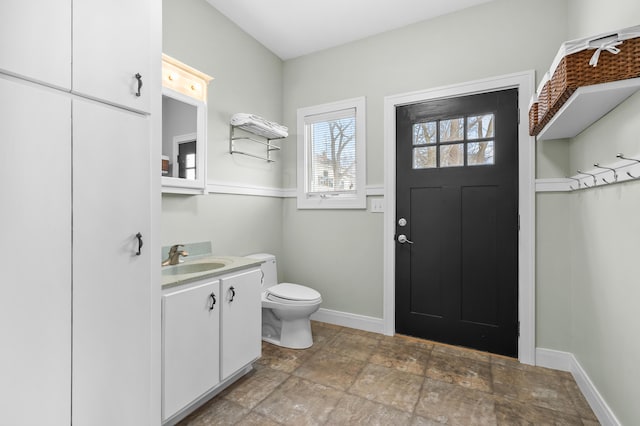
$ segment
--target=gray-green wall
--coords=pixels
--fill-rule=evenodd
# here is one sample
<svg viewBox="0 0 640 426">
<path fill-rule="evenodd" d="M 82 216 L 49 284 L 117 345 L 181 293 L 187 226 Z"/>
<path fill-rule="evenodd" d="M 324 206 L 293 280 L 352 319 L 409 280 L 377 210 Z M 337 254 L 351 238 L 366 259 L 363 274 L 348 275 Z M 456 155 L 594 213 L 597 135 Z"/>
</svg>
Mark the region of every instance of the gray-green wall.
<svg viewBox="0 0 640 426">
<path fill-rule="evenodd" d="M 228 154 L 229 120 L 234 113 L 243 112 L 254 113 L 278 122 L 282 122 L 282 61 L 203 0 L 163 0 L 163 52 L 213 77 L 208 94 L 208 142 L 208 182 L 276 188 L 280 188 L 282 175 L 280 153 L 275 153 L 276 163 L 270 163 L 252 158 Z M 214 254 L 245 255 L 254 252 L 270 252 L 280 256 L 282 252 L 282 200 L 278 198 L 217 194 L 195 196 L 162 195 L 162 246 L 185 242 L 211 241 Z"/>
<path fill-rule="evenodd" d="M 640 298 L 640 290 L 637 265 L 640 258 L 640 182 L 636 181 L 574 193 L 569 196 L 570 237 L 569 242 L 571 287 L 570 292 L 571 312 L 570 349 L 622 424 L 629 425 L 638 424 L 640 416 L 636 384 L 640 378 L 640 322 L 636 303 Z M 570 141 L 570 170 L 591 168 L 594 162 L 611 163 L 616 161 L 615 155 L 619 152 L 638 158 L 640 153 L 640 94 L 637 93 L 595 124 Z M 606 2 L 595 0 L 569 0 L 569 21 L 570 37 L 583 37 L 619 28 L 640 24 L 640 2 L 633 0 L 618 0 Z"/>
</svg>

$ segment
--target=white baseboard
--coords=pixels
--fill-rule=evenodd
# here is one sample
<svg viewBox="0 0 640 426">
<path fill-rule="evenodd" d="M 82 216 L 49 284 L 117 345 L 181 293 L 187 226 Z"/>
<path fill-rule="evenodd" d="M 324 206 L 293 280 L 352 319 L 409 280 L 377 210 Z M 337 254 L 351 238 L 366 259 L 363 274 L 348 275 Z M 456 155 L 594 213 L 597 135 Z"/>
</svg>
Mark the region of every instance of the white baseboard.
<svg viewBox="0 0 640 426">
<path fill-rule="evenodd" d="M 601 424 L 607 426 L 621 426 L 621 424 L 613 412 L 595 386 L 584 369 L 572 353 L 542 348 L 536 348 L 536 365 L 544 367 L 558 370 L 571 372 L 577 384 L 591 408 Z"/>
<path fill-rule="evenodd" d="M 383 319 L 355 314 L 320 308 L 317 312 L 312 315 L 310 319 L 336 325 L 372 332 L 382 334 L 384 329 Z"/>
<path fill-rule="evenodd" d="M 573 356 L 571 353 L 549 349 L 541 348 L 536 348 L 536 365 L 543 367 L 568 372 L 572 372 L 572 360 Z"/>
</svg>

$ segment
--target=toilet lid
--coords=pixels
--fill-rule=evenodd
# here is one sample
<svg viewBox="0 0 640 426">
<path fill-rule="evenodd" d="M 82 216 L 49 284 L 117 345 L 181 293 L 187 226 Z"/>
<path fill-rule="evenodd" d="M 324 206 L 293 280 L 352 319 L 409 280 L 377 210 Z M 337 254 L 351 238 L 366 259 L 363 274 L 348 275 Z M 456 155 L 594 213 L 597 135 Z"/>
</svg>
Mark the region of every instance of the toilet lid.
<svg viewBox="0 0 640 426">
<path fill-rule="evenodd" d="M 310 288 L 301 285 L 289 283 L 283 283 L 267 288 L 267 293 L 281 299 L 300 301 L 313 301 L 319 299 L 321 296 L 319 292 Z"/>
</svg>

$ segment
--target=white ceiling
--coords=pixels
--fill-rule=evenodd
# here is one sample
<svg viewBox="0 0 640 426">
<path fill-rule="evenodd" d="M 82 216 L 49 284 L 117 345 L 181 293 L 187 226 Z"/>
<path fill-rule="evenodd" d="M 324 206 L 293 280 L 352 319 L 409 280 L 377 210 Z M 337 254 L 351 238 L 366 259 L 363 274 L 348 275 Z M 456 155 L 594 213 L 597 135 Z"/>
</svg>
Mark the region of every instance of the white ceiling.
<svg viewBox="0 0 640 426">
<path fill-rule="evenodd" d="M 214 7 L 282 59 L 286 60 L 367 37 L 376 34 L 487 2 L 492 0 L 251 0 L 206 0 Z"/>
</svg>

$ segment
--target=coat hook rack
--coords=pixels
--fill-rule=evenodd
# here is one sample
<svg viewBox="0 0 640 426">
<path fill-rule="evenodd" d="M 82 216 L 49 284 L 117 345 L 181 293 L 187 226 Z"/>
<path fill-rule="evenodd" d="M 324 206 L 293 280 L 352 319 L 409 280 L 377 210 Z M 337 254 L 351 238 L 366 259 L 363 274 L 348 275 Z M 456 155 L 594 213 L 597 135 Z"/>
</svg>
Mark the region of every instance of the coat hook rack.
<svg viewBox="0 0 640 426">
<path fill-rule="evenodd" d="M 640 180 L 640 175 L 636 176 L 637 172 L 634 174 L 627 170 L 625 170 L 625 174 L 621 174 L 620 171 L 628 168 L 633 171 L 635 169 L 640 171 L 640 158 L 627 157 L 622 153 L 617 153 L 615 158 L 628 161 L 627 163 L 622 162 L 618 162 L 609 166 L 604 166 L 597 163 L 592 164 L 596 168 L 588 172 L 578 169 L 577 174 L 566 178 L 578 182 L 577 188 L 570 182 L 568 190 L 573 191 L 618 183 L 626 182 L 632 180 Z M 608 172 L 613 172 L 613 180 L 604 177 Z M 589 181 L 588 176 L 592 178 L 592 183 L 586 183 Z M 597 181 L 600 177 L 601 182 Z M 584 177 L 579 176 L 584 175 Z"/>
<path fill-rule="evenodd" d="M 611 170 L 613 172 L 614 176 L 614 182 L 617 182 L 618 180 L 618 175 L 616 169 L 604 166 L 600 166 L 599 163 L 594 163 L 594 167 L 598 168 L 603 169 Z M 611 182 L 609 182 L 603 177 L 602 179 L 605 183 L 609 184 Z"/>
</svg>

